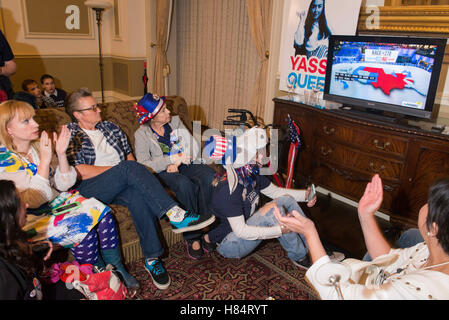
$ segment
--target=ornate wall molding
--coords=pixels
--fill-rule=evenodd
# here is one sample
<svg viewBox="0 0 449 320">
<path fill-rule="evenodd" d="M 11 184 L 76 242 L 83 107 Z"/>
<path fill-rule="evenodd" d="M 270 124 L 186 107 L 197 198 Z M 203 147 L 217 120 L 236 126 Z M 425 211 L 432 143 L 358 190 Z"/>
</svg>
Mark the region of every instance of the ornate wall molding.
<svg viewBox="0 0 449 320">
<path fill-rule="evenodd" d="M 435 36 L 443 36 L 448 37 L 449 33 L 449 6 L 445 5 L 430 5 L 426 6 L 401 6 L 363 7 L 361 8 L 358 26 L 358 31 L 362 33 L 368 33 L 372 32 L 381 33 L 392 33 L 404 35 L 414 35 L 423 34 Z"/>
</svg>

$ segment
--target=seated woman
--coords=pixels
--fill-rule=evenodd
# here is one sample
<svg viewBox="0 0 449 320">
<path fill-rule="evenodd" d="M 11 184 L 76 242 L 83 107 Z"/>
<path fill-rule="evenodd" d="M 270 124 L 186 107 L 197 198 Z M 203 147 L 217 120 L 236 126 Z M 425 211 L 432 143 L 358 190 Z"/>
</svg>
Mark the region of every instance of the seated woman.
<svg viewBox="0 0 449 320">
<path fill-rule="evenodd" d="M 204 215 L 210 214 L 210 201 L 213 191 L 212 182 L 216 172 L 207 165 L 199 163 L 191 163 L 191 160 L 196 160 L 199 152 L 199 145 L 182 122 L 179 116 L 170 117 L 170 112 L 165 103 L 165 97 L 161 97 L 148 93 L 134 106 L 141 127 L 135 132 L 135 143 L 136 157 L 138 162 L 149 167 L 155 171 L 161 182 L 174 192 L 179 202 L 188 210 Z M 203 254 L 203 250 L 207 252 L 214 250 L 214 246 L 210 243 L 207 233 L 202 236 L 201 230 L 182 234 L 186 242 L 188 256 L 194 259 L 200 259 Z"/>
<path fill-rule="evenodd" d="M 57 157 L 53 157 L 52 141 L 46 132 L 42 132 L 39 142 L 39 126 L 34 120 L 35 111 L 29 104 L 22 101 L 9 100 L 0 104 L 0 179 L 13 181 L 20 192 L 20 197 L 29 207 L 25 229 L 34 241 L 48 238 L 53 242 L 61 245 L 70 248 L 76 260 L 81 264 L 88 263 L 101 268 L 108 264 L 113 264 L 122 275 L 128 287 L 135 289 L 139 286 L 137 280 L 126 271 L 122 263 L 118 246 L 118 234 L 110 208 L 93 198 L 85 199 L 75 190 L 68 192 L 64 192 L 75 184 L 77 177 L 76 171 L 68 164 L 66 152 L 70 139 L 70 132 L 67 127 L 63 126 L 59 135 L 54 132 L 54 143 Z M 57 216 L 50 214 L 52 208 L 71 203 L 76 201 L 80 203 L 80 208 Z M 43 213 L 47 213 L 39 217 Z"/>
<path fill-rule="evenodd" d="M 27 240 L 27 235 L 22 229 L 26 222 L 26 211 L 27 205 L 20 199 L 19 192 L 16 188 L 14 182 L 7 180 L 0 180 L 0 300 L 33 300 L 52 299 L 50 298 L 69 300 L 75 299 L 78 300 L 84 297 L 78 290 L 68 290 L 65 285 L 48 285 L 41 283 L 38 279 L 43 266 L 39 256 L 33 253 L 32 246 Z M 51 254 L 52 250 L 52 243 L 45 240 L 48 244 L 49 249 L 43 260 L 47 260 Z M 50 291 L 54 297 L 49 296 Z"/>
<path fill-rule="evenodd" d="M 297 201 L 307 201 L 309 190 L 297 190 L 280 188 L 271 183 L 268 178 L 260 174 L 260 167 L 261 157 L 267 142 L 267 137 L 265 131 L 256 127 L 245 131 L 242 135 L 224 138 L 219 136 L 212 136 L 204 148 L 204 155 L 213 160 L 219 160 L 227 170 L 218 178 L 212 199 L 212 211 L 219 219 L 220 223 L 209 232 L 210 241 L 217 244 L 217 252 L 227 258 L 241 258 L 249 254 L 260 244 L 263 239 L 272 239 L 277 238 L 295 265 L 302 268 L 308 268 L 308 247 L 302 236 L 292 232 L 280 224 L 274 215 L 274 212 L 286 213 L 295 210 L 302 213 Z M 260 193 L 274 199 L 261 208 L 257 210 Z M 316 201 L 316 196 L 306 204 L 313 206 Z"/>
<path fill-rule="evenodd" d="M 293 211 L 291 216 L 283 217 L 276 213 L 278 220 L 292 230 L 304 235 L 308 244 L 313 264 L 306 274 L 307 278 L 323 299 L 382 299 L 389 300 L 420 299 L 449 299 L 449 238 L 449 179 L 439 180 L 430 187 L 428 201 L 420 210 L 418 220 L 418 226 L 424 241 L 410 248 L 402 249 L 392 249 L 377 224 L 374 214 L 379 209 L 383 199 L 383 190 L 381 178 L 376 174 L 368 184 L 358 206 L 358 213 L 368 252 L 374 260 L 369 262 L 352 259 L 343 260 L 346 269 L 329 263 L 329 259 L 324 250 L 313 222 L 297 212 Z M 327 285 L 318 279 L 328 279 L 338 273 L 343 278 L 337 287 Z M 348 277 L 343 277 L 344 272 Z"/>
</svg>

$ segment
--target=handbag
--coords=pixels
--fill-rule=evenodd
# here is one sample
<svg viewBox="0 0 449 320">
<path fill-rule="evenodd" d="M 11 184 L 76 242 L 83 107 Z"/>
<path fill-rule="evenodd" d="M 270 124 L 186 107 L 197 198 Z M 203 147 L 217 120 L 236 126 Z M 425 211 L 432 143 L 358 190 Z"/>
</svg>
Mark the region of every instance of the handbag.
<svg viewBox="0 0 449 320">
<path fill-rule="evenodd" d="M 126 287 L 114 270 L 112 265 L 108 265 L 105 271 L 88 275 L 86 279 L 82 281 L 78 280 L 74 280 L 72 284 L 74 288 L 81 292 L 88 300 L 125 300 L 127 296 L 127 291 Z"/>
</svg>

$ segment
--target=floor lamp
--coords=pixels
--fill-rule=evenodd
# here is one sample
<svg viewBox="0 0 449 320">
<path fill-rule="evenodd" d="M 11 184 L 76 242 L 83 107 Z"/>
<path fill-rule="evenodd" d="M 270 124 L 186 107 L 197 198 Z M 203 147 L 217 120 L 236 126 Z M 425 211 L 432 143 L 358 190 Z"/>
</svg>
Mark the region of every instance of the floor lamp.
<svg viewBox="0 0 449 320">
<path fill-rule="evenodd" d="M 98 34 L 99 56 L 100 79 L 101 88 L 101 92 L 102 100 L 103 105 L 105 103 L 104 98 L 103 74 L 102 52 L 101 35 L 101 27 L 102 13 L 103 11 L 112 7 L 112 3 L 106 0 L 100 1 L 102 0 L 87 0 L 84 4 L 88 7 L 92 9 L 96 12 L 96 19 L 98 30 Z"/>
</svg>

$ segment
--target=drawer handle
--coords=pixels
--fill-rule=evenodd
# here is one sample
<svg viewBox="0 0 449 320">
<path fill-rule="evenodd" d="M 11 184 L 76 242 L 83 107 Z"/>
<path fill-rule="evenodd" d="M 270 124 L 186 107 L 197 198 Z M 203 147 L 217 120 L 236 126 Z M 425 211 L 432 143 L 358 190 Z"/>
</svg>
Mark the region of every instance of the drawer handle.
<svg viewBox="0 0 449 320">
<path fill-rule="evenodd" d="M 335 132 L 335 128 L 330 128 L 330 130 L 327 126 L 323 126 L 323 132 L 327 135 L 333 134 Z"/>
<path fill-rule="evenodd" d="M 390 142 L 387 142 L 382 145 L 384 146 L 380 145 L 380 144 L 378 140 L 376 138 L 373 142 L 376 148 L 383 150 L 384 150 L 391 145 Z"/>
<path fill-rule="evenodd" d="M 379 168 L 375 168 L 375 166 L 373 162 L 369 162 L 371 163 L 369 164 L 372 171 L 376 173 L 378 173 L 384 170 L 385 170 L 385 165 L 381 165 Z"/>
<path fill-rule="evenodd" d="M 326 151 L 326 149 L 323 145 L 321 148 L 321 154 L 324 156 L 326 156 L 332 153 L 332 149 L 330 148 L 329 147 Z"/>
</svg>

